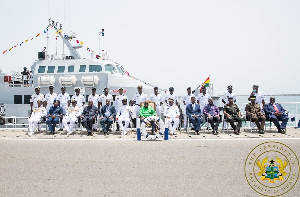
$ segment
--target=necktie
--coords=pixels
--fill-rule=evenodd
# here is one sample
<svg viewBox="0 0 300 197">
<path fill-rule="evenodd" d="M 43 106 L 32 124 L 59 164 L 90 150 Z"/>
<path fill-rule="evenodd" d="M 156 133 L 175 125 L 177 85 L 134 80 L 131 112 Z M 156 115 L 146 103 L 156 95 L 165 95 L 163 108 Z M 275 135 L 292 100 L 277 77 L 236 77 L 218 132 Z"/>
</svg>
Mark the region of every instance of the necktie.
<svg viewBox="0 0 300 197">
<path fill-rule="evenodd" d="M 274 102 L 273 106 L 276 112 L 279 113 L 279 111 Z"/>
</svg>

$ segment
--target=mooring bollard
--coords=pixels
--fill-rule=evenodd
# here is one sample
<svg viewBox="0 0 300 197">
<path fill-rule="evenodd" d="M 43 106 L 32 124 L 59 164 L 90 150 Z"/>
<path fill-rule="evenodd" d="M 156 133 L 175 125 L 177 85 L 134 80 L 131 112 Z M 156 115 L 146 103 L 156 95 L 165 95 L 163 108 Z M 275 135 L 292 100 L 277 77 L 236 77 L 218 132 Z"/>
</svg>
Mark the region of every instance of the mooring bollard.
<svg viewBox="0 0 300 197">
<path fill-rule="evenodd" d="M 137 140 L 140 141 L 141 141 L 141 137 L 140 124 L 140 120 L 138 117 L 136 120 L 137 134 Z"/>
</svg>

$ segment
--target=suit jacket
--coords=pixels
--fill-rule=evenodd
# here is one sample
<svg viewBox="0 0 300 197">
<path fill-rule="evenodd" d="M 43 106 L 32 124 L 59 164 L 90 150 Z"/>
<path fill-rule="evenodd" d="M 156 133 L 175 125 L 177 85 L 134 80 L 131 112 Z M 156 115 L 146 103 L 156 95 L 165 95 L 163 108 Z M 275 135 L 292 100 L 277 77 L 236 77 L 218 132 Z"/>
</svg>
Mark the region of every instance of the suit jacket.
<svg viewBox="0 0 300 197">
<path fill-rule="evenodd" d="M 108 118 L 106 115 L 106 111 L 108 106 L 109 113 L 110 111 L 110 116 L 115 117 L 116 115 L 116 111 L 114 106 L 110 105 L 109 106 L 105 105 L 103 106 L 102 107 L 100 112 L 100 116 L 103 117 L 107 117 Z"/>
<path fill-rule="evenodd" d="M 200 105 L 195 103 L 195 111 L 193 108 L 192 104 L 188 104 L 186 108 L 186 113 L 188 117 L 191 117 L 193 115 L 198 115 L 199 117 L 201 116 L 201 112 Z"/>
<path fill-rule="evenodd" d="M 84 117 L 89 117 L 87 118 L 94 116 L 98 116 L 99 111 L 97 110 L 99 109 L 94 106 L 91 107 L 87 106 L 86 106 L 83 111 L 82 114 Z"/>
<path fill-rule="evenodd" d="M 265 114 L 270 118 L 272 118 L 274 116 L 273 113 L 276 112 L 275 109 L 272 104 L 269 103 L 265 105 L 264 108 Z M 280 113 L 285 114 L 285 111 L 281 105 L 282 104 L 276 103 L 275 104 L 277 108 Z"/>
</svg>

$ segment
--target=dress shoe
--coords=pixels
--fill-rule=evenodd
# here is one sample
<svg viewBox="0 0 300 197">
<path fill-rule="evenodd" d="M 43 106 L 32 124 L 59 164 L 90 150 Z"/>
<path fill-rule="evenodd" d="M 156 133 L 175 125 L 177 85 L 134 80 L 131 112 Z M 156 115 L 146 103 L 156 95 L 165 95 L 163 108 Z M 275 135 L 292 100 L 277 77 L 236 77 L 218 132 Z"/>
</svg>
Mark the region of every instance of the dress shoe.
<svg viewBox="0 0 300 197">
<path fill-rule="evenodd" d="M 264 134 L 264 130 L 260 130 L 259 133 L 260 134 Z"/>
<path fill-rule="evenodd" d="M 239 132 L 238 131 L 234 131 L 234 132 L 235 135 L 239 135 Z"/>
</svg>

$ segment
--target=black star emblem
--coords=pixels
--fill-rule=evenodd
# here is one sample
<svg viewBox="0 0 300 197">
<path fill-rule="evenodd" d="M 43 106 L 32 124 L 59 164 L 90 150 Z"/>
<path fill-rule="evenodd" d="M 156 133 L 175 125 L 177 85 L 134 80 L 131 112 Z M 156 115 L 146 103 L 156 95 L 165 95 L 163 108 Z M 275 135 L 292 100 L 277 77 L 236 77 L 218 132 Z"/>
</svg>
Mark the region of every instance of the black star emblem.
<svg viewBox="0 0 300 197">
<path fill-rule="evenodd" d="M 272 160 L 271 159 L 270 164 L 274 164 L 274 162 L 276 161 Z"/>
</svg>

